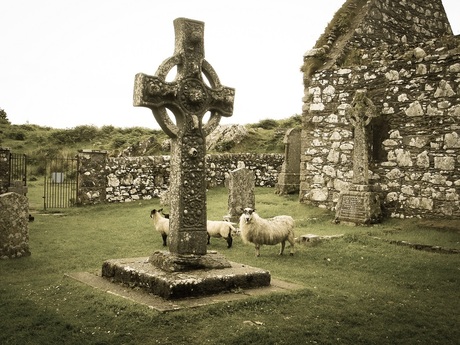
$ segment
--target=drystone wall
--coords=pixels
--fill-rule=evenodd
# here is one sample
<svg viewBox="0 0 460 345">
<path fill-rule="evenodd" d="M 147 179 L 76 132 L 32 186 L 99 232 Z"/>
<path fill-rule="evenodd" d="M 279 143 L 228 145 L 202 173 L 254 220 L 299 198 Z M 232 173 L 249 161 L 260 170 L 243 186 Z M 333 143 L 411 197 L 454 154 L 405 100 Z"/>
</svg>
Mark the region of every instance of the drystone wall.
<svg viewBox="0 0 460 345">
<path fill-rule="evenodd" d="M 9 175 L 10 173 L 10 162 L 9 158 L 11 152 L 9 148 L 1 148 L 0 146 L 0 194 L 2 194 L 8 192 L 8 189 L 10 181 Z"/>
<path fill-rule="evenodd" d="M 352 152 L 354 143 L 352 127 L 346 117 L 346 112 L 357 89 L 368 89 L 368 96 L 376 107 L 379 115 L 371 124 L 370 182 L 375 190 L 381 192 L 385 201 L 384 207 L 388 215 L 395 217 L 442 217 L 447 216 L 460 217 L 460 36 L 452 36 L 411 47 L 399 45 L 378 47 L 361 53 L 362 61 L 361 65 L 348 68 L 332 68 L 313 74 L 305 93 L 303 110 L 304 126 L 302 134 L 301 175 L 300 197 L 303 202 L 334 209 L 340 192 L 348 189 L 353 176 Z"/>
<path fill-rule="evenodd" d="M 103 202 L 127 202 L 135 200 L 148 199 L 158 196 L 169 187 L 170 163 L 170 156 L 119 157 L 117 158 L 107 157 L 106 153 L 95 151 L 82 151 L 79 155 L 80 162 L 79 167 L 79 189 L 78 196 L 80 204 L 91 204 Z M 238 168 L 239 162 L 243 162 L 246 168 L 254 171 L 256 186 L 275 187 L 284 158 L 283 154 L 245 154 L 214 154 L 206 156 L 207 182 L 207 188 L 211 188 L 224 185 L 229 172 Z"/>
</svg>

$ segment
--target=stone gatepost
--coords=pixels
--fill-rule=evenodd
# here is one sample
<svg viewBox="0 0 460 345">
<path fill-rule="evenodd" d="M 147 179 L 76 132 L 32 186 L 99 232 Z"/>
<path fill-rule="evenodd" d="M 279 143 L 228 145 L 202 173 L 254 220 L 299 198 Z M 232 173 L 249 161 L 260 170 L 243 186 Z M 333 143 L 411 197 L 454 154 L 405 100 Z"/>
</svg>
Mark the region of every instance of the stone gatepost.
<svg viewBox="0 0 460 345">
<path fill-rule="evenodd" d="M 285 194 L 291 194 L 298 193 L 300 189 L 300 167 L 301 145 L 301 128 L 291 128 L 286 133 L 283 142 L 285 145 L 285 159 L 278 177 L 278 181 L 275 187 L 275 193 L 282 195 Z"/>
<path fill-rule="evenodd" d="M 2 194 L 8 192 L 8 189 L 10 181 L 10 155 L 11 151 L 10 148 L 3 147 L 0 147 L 0 194 Z"/>
<path fill-rule="evenodd" d="M 77 156 L 78 160 L 78 185 L 77 196 L 78 204 L 83 205 L 95 204 L 105 202 L 106 198 L 107 178 L 106 170 L 101 170 L 100 166 L 106 166 L 104 164 L 107 160 L 107 151 L 103 150 L 80 150 Z"/>
<path fill-rule="evenodd" d="M 258 270 L 247 271 L 247 266 L 235 267 L 219 253 L 207 253 L 206 170 L 205 162 L 206 146 L 206 137 L 217 127 L 222 116 L 232 116 L 235 89 L 222 86 L 216 73 L 212 67 L 204 58 L 204 22 L 182 18 L 174 20 L 175 36 L 175 51 L 173 56 L 165 60 L 158 68 L 155 77 L 140 73 L 135 76 L 134 97 L 134 106 L 140 106 L 149 108 L 160 126 L 171 139 L 170 207 L 169 234 L 169 251 L 155 251 L 148 259 L 130 260 L 110 260 L 103 263 L 102 275 L 113 280 L 137 285 L 165 298 L 176 298 L 209 294 L 240 288 L 270 285 L 270 275 L 268 271 Z M 177 74 L 172 82 L 165 81 L 168 74 L 177 65 Z M 175 121 L 170 120 L 167 109 L 173 113 Z M 203 116 L 209 112 L 209 119 L 206 123 Z"/>
<path fill-rule="evenodd" d="M 28 226 L 29 218 L 29 212 L 28 199 L 23 195 L 12 192 L 10 193 L 0 194 L 0 259 L 18 258 L 30 255 L 29 244 L 29 230 Z"/>
<path fill-rule="evenodd" d="M 228 179 L 228 214 L 225 218 L 232 222 L 238 222 L 241 215 L 242 215 L 244 208 L 248 207 L 255 209 L 255 179 L 254 172 L 244 167 L 242 167 L 230 172 Z"/>
<path fill-rule="evenodd" d="M 336 217 L 334 221 L 355 224 L 361 224 L 365 225 L 380 222 L 382 217 L 381 196 L 377 193 L 370 191 L 369 178 L 369 157 L 368 126 L 373 118 L 378 116 L 374 105 L 370 99 L 366 96 L 366 90 L 358 90 L 355 94 L 352 104 L 347 110 L 347 116 L 354 129 L 353 166 L 353 178 L 349 190 L 340 193 L 338 202 L 336 208 Z"/>
</svg>

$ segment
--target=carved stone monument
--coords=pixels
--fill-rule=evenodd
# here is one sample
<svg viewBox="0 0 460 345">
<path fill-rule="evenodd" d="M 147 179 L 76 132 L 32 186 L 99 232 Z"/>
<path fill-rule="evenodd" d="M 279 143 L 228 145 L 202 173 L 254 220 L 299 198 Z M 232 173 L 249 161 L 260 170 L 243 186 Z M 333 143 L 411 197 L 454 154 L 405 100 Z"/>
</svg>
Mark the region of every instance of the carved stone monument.
<svg viewBox="0 0 460 345">
<path fill-rule="evenodd" d="M 347 112 L 348 118 L 354 129 L 353 166 L 353 176 L 352 183 L 348 191 L 344 191 L 340 193 L 338 202 L 336 208 L 336 216 L 335 221 L 356 224 L 370 224 L 380 222 L 382 216 L 380 194 L 370 191 L 369 178 L 369 149 L 367 127 L 373 118 L 377 116 L 375 107 L 370 99 L 366 95 L 366 90 L 357 90 L 352 103 Z"/>
<path fill-rule="evenodd" d="M 218 292 L 231 289 L 270 285 L 270 274 L 266 271 L 255 269 L 248 271 L 247 266 L 239 266 L 231 263 L 218 253 L 207 253 L 206 208 L 206 172 L 205 167 L 206 137 L 219 123 L 222 116 L 232 116 L 235 89 L 222 86 L 216 73 L 212 67 L 204 58 L 204 22 L 183 18 L 179 18 L 174 21 L 175 35 L 175 54 L 162 63 L 153 77 L 140 73 L 136 75 L 134 91 L 134 105 L 150 108 L 156 120 L 171 140 L 170 207 L 170 238 L 169 251 L 155 251 L 147 261 L 143 258 L 135 260 L 109 260 L 103 264 L 103 276 L 118 281 L 145 287 L 148 291 L 166 298 L 177 298 Z M 177 74 L 173 82 L 166 82 L 166 76 L 177 65 Z M 210 115 L 209 120 L 204 124 L 203 117 L 208 111 Z M 175 116 L 175 122 L 170 119 L 167 109 Z M 181 271 L 181 275 L 173 274 Z"/>
<path fill-rule="evenodd" d="M 241 167 L 230 172 L 228 180 L 228 215 L 225 217 L 231 222 L 238 222 L 241 215 L 245 207 L 255 208 L 255 179 L 254 172 L 244 167 Z"/>
<path fill-rule="evenodd" d="M 300 185 L 300 167 L 301 145 L 301 128 L 290 128 L 286 133 L 283 141 L 285 145 L 285 159 L 282 166 L 281 171 L 278 177 L 278 181 L 275 187 L 275 193 L 282 195 L 298 193 Z"/>
</svg>

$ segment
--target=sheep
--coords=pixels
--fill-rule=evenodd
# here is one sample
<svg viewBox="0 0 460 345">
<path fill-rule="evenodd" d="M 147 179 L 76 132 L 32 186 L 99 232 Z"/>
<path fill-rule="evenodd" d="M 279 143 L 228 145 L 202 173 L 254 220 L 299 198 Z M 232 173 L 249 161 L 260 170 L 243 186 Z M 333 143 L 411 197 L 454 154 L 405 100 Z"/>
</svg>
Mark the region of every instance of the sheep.
<svg viewBox="0 0 460 345">
<path fill-rule="evenodd" d="M 290 256 L 294 255 L 294 221 L 292 217 L 285 215 L 277 216 L 271 219 L 263 219 L 251 208 L 245 208 L 240 218 L 240 224 L 241 236 L 244 243 L 251 243 L 255 244 L 256 256 L 260 257 L 260 245 L 273 245 L 281 243 L 281 249 L 278 255 L 283 255 L 286 240 L 290 243 Z"/>
<path fill-rule="evenodd" d="M 163 241 L 163 246 L 167 246 L 167 237 L 169 233 L 169 219 L 164 217 L 161 213 L 162 209 L 157 210 L 153 209 L 150 214 L 150 218 L 152 218 L 155 227 L 157 231 L 161 234 Z"/>
<path fill-rule="evenodd" d="M 220 238 L 220 237 L 224 238 L 227 242 L 227 248 L 231 248 L 233 240 L 232 233 L 236 230 L 231 223 L 226 221 L 215 221 L 207 220 L 207 231 L 208 241 L 207 243 L 209 246 L 211 237 Z"/>
</svg>

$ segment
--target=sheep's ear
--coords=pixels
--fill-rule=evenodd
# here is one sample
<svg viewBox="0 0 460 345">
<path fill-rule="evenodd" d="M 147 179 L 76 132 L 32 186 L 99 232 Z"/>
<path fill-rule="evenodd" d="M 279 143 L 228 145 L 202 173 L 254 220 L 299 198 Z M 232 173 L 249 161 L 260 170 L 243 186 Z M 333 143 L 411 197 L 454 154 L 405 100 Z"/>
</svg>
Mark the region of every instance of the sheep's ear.
<svg viewBox="0 0 460 345">
<path fill-rule="evenodd" d="M 158 212 L 162 212 L 163 210 L 163 208 L 162 208 L 158 210 Z"/>
</svg>

